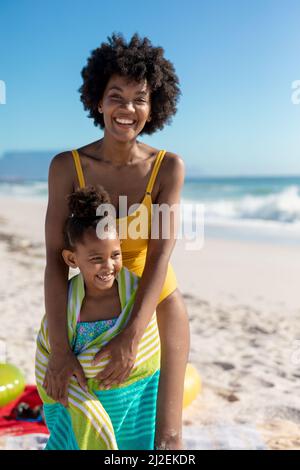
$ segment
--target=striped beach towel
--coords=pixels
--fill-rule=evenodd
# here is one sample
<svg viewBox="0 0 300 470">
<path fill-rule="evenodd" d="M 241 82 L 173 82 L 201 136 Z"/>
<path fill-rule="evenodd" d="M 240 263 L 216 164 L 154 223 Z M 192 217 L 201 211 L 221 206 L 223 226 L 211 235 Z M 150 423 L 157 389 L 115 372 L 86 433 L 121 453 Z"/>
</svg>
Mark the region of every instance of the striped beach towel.
<svg viewBox="0 0 300 470">
<path fill-rule="evenodd" d="M 122 311 L 117 321 L 109 330 L 105 331 L 83 348 L 77 357 L 83 368 L 88 381 L 88 391 L 86 392 L 80 387 L 74 375 L 71 379 L 68 390 L 68 408 L 65 407 L 48 396 L 42 385 L 44 380 L 50 350 L 46 314 L 42 320 L 41 327 L 37 337 L 37 344 L 35 362 L 35 372 L 38 391 L 43 403 L 45 418 L 50 435 L 45 450 L 117 450 L 154 450 L 157 396 L 160 371 L 160 342 L 155 311 L 139 343 L 135 364 L 129 376 L 124 383 L 112 386 L 106 391 L 95 378 L 96 374 L 103 370 L 111 358 L 105 356 L 98 365 L 92 367 L 91 362 L 97 352 L 123 329 L 129 320 L 134 302 L 139 280 L 135 274 L 123 267 L 117 275 L 118 289 Z M 81 272 L 68 281 L 68 335 L 71 347 L 75 345 L 76 325 L 84 295 L 84 282 Z"/>
</svg>

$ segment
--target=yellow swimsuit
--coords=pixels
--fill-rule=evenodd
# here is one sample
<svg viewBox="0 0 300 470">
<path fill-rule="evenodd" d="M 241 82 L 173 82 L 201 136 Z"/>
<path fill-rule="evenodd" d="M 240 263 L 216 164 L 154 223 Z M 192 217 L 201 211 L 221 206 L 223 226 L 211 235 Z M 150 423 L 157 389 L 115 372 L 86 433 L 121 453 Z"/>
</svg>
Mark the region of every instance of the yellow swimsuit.
<svg viewBox="0 0 300 470">
<path fill-rule="evenodd" d="M 144 198 L 135 211 L 131 213 L 126 217 L 117 218 L 116 222 L 121 240 L 121 244 L 123 264 L 127 269 L 133 272 L 138 276 L 141 277 L 144 269 L 146 258 L 149 234 L 151 234 L 152 204 L 151 194 L 159 168 L 166 151 L 160 149 L 156 157 L 153 169 L 148 182 Z M 165 280 L 158 302 L 159 303 L 174 291 L 177 287 L 177 283 L 176 276 L 171 264 L 169 263 Z M 148 217 L 147 224 L 141 223 L 141 227 L 148 227 L 148 238 L 144 235 L 138 238 L 130 238 L 130 226 L 133 227 L 141 221 L 141 215 Z M 85 182 L 79 155 L 76 149 L 72 151 L 80 188 L 85 187 Z"/>
</svg>

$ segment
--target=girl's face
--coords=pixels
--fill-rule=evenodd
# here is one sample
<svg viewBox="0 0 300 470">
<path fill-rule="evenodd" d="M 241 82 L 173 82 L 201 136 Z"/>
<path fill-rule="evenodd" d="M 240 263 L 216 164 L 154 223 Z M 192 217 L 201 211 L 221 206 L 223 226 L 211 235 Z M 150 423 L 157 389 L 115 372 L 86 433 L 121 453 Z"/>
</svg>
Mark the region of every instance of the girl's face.
<svg viewBox="0 0 300 470">
<path fill-rule="evenodd" d="M 91 293 L 108 289 L 112 287 L 116 277 L 122 266 L 122 257 L 119 239 L 117 233 L 113 230 L 107 231 L 107 239 L 98 239 L 95 229 L 90 228 L 85 232 L 82 243 L 76 243 L 75 251 L 63 250 L 63 256 L 67 264 L 74 268 L 78 267 L 83 275 L 86 287 Z"/>
<path fill-rule="evenodd" d="M 106 86 L 103 96 L 99 104 L 102 109 L 105 126 L 105 132 L 110 132 L 117 140 L 127 141 L 133 139 L 141 132 L 150 116 L 151 103 L 150 102 L 150 91 L 146 80 L 142 82 L 128 81 L 126 78 L 118 75 L 112 75 Z M 129 124 L 118 122 L 120 118 L 129 121 Z"/>
</svg>

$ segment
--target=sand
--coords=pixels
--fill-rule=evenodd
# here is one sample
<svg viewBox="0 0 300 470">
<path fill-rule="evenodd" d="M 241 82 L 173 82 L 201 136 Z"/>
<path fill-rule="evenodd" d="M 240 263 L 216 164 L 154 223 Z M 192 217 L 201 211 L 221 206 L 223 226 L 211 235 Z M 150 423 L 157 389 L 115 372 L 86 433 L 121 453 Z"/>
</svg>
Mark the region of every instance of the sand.
<svg viewBox="0 0 300 470">
<path fill-rule="evenodd" d="M 186 251 L 186 241 L 178 240 L 171 260 L 176 271 L 180 289 L 184 296 L 189 313 L 191 333 L 191 348 L 189 362 L 195 365 L 201 376 L 203 385 L 202 392 L 183 413 L 184 435 L 188 448 L 240 448 L 300 449 L 300 310 L 298 281 L 300 277 L 300 251 L 297 246 L 290 246 L 231 240 L 205 239 L 202 249 L 197 251 Z M 0 294 L 1 308 L 0 354 L 23 370 L 28 383 L 34 383 L 34 367 L 35 339 L 44 310 L 43 283 L 45 262 L 44 225 L 46 202 L 41 200 L 8 198 L 1 197 L 0 202 L 0 246 L 1 278 Z"/>
</svg>

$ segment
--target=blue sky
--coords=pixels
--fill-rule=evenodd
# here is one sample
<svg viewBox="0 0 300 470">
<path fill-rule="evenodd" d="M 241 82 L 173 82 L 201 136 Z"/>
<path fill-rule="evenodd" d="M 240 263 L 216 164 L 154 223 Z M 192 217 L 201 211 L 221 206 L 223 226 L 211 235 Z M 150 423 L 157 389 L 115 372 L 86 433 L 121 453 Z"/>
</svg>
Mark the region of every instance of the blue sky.
<svg viewBox="0 0 300 470">
<path fill-rule="evenodd" d="M 53 0 L 1 0 L 0 19 L 0 79 L 6 83 L 6 104 L 0 104 L 0 155 L 7 150 L 49 150 L 60 151 L 78 147 L 102 137 L 103 131 L 95 127 L 83 109 L 77 90 L 81 84 L 80 72 L 92 50 L 97 47 L 114 32 L 122 32 L 128 41 L 135 31 L 142 36 L 148 36 L 154 45 L 163 47 L 167 58 L 173 62 L 180 81 L 182 93 L 176 114 L 171 125 L 151 136 L 142 136 L 141 140 L 151 145 L 177 153 L 185 159 L 188 169 L 197 169 L 201 175 L 245 175 L 300 174 L 300 105 L 293 105 L 291 99 L 291 85 L 294 80 L 300 80 L 300 26 L 300 0 L 213 0 L 159 1 L 143 2 L 139 1 Z"/>
</svg>

